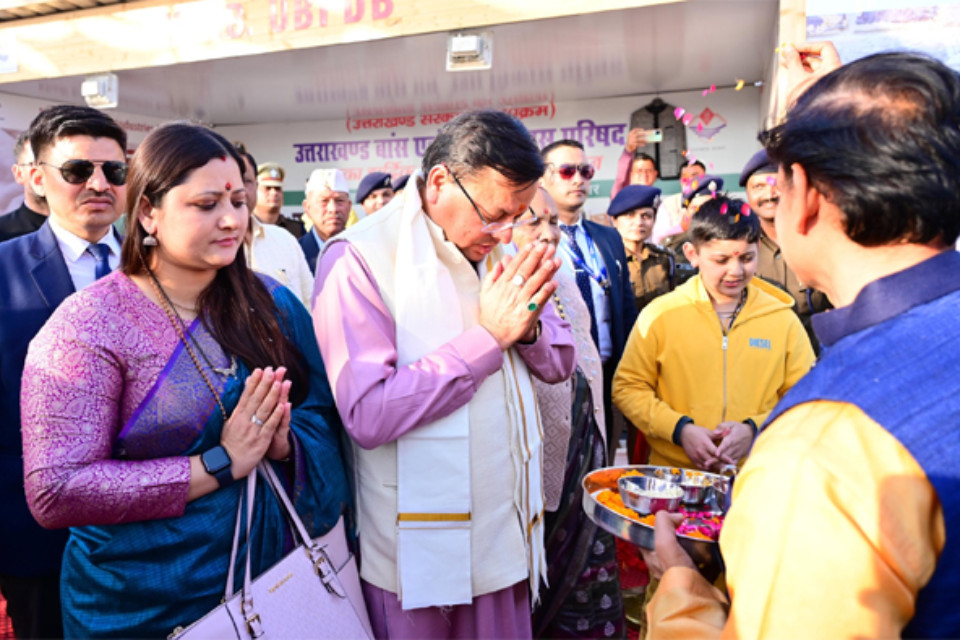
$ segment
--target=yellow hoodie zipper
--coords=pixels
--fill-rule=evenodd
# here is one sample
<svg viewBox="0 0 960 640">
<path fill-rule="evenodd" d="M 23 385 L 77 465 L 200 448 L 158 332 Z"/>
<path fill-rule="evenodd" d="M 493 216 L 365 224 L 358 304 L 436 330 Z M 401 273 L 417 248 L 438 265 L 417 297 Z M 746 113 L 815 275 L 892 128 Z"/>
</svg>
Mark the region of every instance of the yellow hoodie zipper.
<svg viewBox="0 0 960 640">
<path fill-rule="evenodd" d="M 722 336 L 723 366 L 723 405 L 721 418 L 721 422 L 725 422 L 728 401 L 727 384 L 727 358 L 729 339 L 729 332 L 724 326 L 721 318 L 714 310 L 721 328 Z M 747 290 L 745 287 L 740 301 L 734 311 L 730 321 L 730 331 L 731 331 L 740 313 L 745 305 L 747 296 Z"/>
<path fill-rule="evenodd" d="M 721 422 L 726 422 L 727 400 L 727 362 L 728 340 L 728 334 L 724 331 L 722 338 L 723 362 L 723 407 L 722 411 Z"/>
</svg>

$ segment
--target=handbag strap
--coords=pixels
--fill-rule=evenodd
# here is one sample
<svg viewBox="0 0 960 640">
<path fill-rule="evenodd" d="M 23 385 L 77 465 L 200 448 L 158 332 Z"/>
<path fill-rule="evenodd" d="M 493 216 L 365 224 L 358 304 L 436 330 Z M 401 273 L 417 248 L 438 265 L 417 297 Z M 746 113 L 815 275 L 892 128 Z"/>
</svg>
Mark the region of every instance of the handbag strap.
<svg viewBox="0 0 960 640">
<path fill-rule="evenodd" d="M 257 475 L 263 474 L 269 486 L 277 497 L 288 516 L 295 526 L 295 538 L 298 534 L 300 538 L 298 545 L 303 544 L 310 546 L 311 540 L 303 523 L 288 497 L 271 465 L 262 460 L 257 466 L 256 470 L 247 476 L 247 514 L 246 529 L 247 551 L 245 555 L 245 568 L 243 585 L 242 609 L 245 616 L 249 616 L 252 612 L 252 584 L 250 552 L 251 548 L 251 531 L 255 498 Z M 235 539 L 234 553 L 237 550 Z"/>
<path fill-rule="evenodd" d="M 233 593 L 233 588 L 235 576 L 235 565 L 239 547 L 239 539 L 243 508 L 243 502 L 244 492 L 240 491 L 240 496 L 238 500 L 233 539 L 224 598 L 225 602 Z"/>
<path fill-rule="evenodd" d="M 241 604 L 243 614 L 249 624 L 259 625 L 259 620 L 253 610 L 251 564 L 251 538 L 257 479 L 258 474 L 263 474 L 267 485 L 271 489 L 294 526 L 293 537 L 298 538 L 297 545 L 302 545 L 307 548 L 322 582 L 329 591 L 345 598 L 347 594 L 340 583 L 334 568 L 322 547 L 314 543 L 271 465 L 261 460 L 256 470 L 247 476 L 245 491 L 240 494 L 225 592 L 224 602 L 232 597 L 235 577 L 234 569 L 239 551 L 240 522 L 243 511 L 243 503 L 246 498 L 246 549 L 244 560 L 245 566 Z"/>
<path fill-rule="evenodd" d="M 244 510 L 244 501 L 246 501 L 246 519 L 245 528 L 247 548 L 244 554 L 245 558 L 244 592 L 249 594 L 250 574 L 250 556 L 252 523 L 255 500 L 256 484 L 256 473 L 251 473 L 247 476 L 245 491 L 241 491 L 238 500 L 237 512 L 225 590 L 224 601 L 229 600 L 234 594 L 235 569 L 237 558 L 239 554 L 239 547 L 241 520 Z"/>
<path fill-rule="evenodd" d="M 312 540 L 306 528 L 293 505 L 273 467 L 268 462 L 261 462 L 258 466 L 258 470 L 262 473 L 267 481 L 267 483 L 282 506 L 287 516 L 294 526 L 295 532 L 295 536 L 299 536 L 299 544 L 309 545 Z"/>
<path fill-rule="evenodd" d="M 245 560 L 244 583 L 242 602 L 242 610 L 246 618 L 252 610 L 252 592 L 250 586 L 252 581 L 251 576 L 251 555 L 252 541 L 251 537 L 255 498 L 257 477 L 257 473 L 253 472 L 247 476 L 247 494 L 246 547 Z M 251 620 L 247 619 L 248 625 Z"/>
<path fill-rule="evenodd" d="M 299 535 L 300 540 L 299 544 L 303 545 L 309 554 L 316 572 L 327 590 L 341 598 L 349 598 L 337 575 L 337 570 L 325 550 L 325 545 L 319 544 L 311 538 L 307 530 L 274 470 L 270 464 L 262 461 L 257 467 L 264 475 L 268 484 L 283 507 L 294 526 L 295 532 L 294 536 Z M 249 584 L 245 583 L 245 588 L 249 588 Z"/>
<path fill-rule="evenodd" d="M 239 551 L 240 533 L 244 502 L 246 498 L 246 533 L 247 549 L 244 560 L 245 565 L 244 584 L 244 592 L 249 594 L 250 578 L 250 561 L 251 535 L 258 472 L 254 472 L 247 475 L 245 490 L 240 492 L 238 504 L 224 599 L 228 599 L 234 595 L 235 569 Z M 297 513 L 272 467 L 268 463 L 262 462 L 258 464 L 257 470 L 264 475 L 268 485 L 277 497 L 288 517 L 294 524 L 294 536 L 300 539 L 297 544 L 309 544 L 311 540 L 305 526 Z"/>
</svg>

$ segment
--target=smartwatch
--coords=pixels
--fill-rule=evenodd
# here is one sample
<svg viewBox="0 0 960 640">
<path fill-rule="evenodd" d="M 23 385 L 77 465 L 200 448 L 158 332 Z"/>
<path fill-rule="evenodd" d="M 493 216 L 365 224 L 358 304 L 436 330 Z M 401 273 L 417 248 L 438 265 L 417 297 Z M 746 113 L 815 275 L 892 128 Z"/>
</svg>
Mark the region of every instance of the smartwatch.
<svg viewBox="0 0 960 640">
<path fill-rule="evenodd" d="M 201 454 L 201 460 L 206 472 L 214 476 L 217 480 L 221 488 L 228 486 L 234 482 L 231 466 L 232 466 L 232 461 L 225 448 L 221 445 L 217 445 Z"/>
</svg>

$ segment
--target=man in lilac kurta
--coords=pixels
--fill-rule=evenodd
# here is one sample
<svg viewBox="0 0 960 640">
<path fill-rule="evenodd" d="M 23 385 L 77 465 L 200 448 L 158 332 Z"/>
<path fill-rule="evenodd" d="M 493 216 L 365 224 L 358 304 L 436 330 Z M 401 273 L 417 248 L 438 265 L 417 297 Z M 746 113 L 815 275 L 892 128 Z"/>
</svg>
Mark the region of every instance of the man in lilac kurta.
<svg viewBox="0 0 960 640">
<path fill-rule="evenodd" d="M 530 637 L 530 590 L 535 593 L 545 566 L 542 554 L 541 430 L 529 375 L 553 383 L 571 376 L 577 356 L 569 326 L 549 305 L 558 262 L 542 247 L 499 262 L 499 243 L 509 241 L 512 222 L 528 208 L 543 168 L 536 145 L 520 122 L 502 112 L 484 111 L 463 114 L 444 127 L 425 155 L 423 169 L 404 193 L 376 215 L 359 222 L 326 248 L 319 261 L 314 301 L 314 324 L 341 418 L 355 445 L 362 577 L 375 635 L 388 638 Z M 408 487 L 437 471 L 423 504 L 455 505 L 462 496 L 459 477 L 469 485 L 464 513 L 410 511 L 409 505 L 420 504 Z M 418 529 L 431 529 L 439 560 L 416 550 Z M 445 433 L 427 456 L 417 452 L 417 436 Z M 430 583 L 450 585 L 449 597 L 444 589 L 431 589 Z M 475 144 L 496 135 L 497 145 Z M 421 470 L 409 469 L 409 460 L 420 463 Z M 463 449 L 456 444 L 458 432 L 463 434 Z"/>
<path fill-rule="evenodd" d="M 396 439 L 411 430 L 451 411 L 470 399 L 477 386 L 502 365 L 502 351 L 490 333 L 480 325 L 473 327 L 420 361 L 419 366 L 400 369 L 396 367 L 395 322 L 379 294 L 376 283 L 359 254 L 346 241 L 330 246 L 319 266 L 317 292 L 322 291 L 327 280 L 333 277 L 337 290 L 323 296 L 322 303 L 325 318 L 342 317 L 339 323 L 315 322 L 325 361 L 339 363 L 338 370 L 328 369 L 329 378 L 339 381 L 335 388 L 337 403 L 348 432 L 357 444 L 370 449 Z M 550 305 L 541 316 L 542 326 L 540 339 L 530 345 L 519 345 L 517 349 L 531 370 L 548 381 L 569 378 L 572 372 L 566 373 L 573 353 L 569 324 L 558 317 Z"/>
</svg>

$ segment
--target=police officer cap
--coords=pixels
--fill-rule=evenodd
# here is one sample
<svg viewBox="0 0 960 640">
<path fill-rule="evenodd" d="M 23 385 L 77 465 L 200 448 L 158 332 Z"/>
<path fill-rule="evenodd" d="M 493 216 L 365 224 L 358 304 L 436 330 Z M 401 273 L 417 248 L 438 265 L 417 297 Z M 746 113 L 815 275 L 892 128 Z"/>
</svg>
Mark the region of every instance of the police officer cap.
<svg viewBox="0 0 960 640">
<path fill-rule="evenodd" d="M 749 179 L 753 174 L 758 173 L 764 174 L 777 172 L 779 168 L 778 164 L 773 162 L 769 157 L 765 149 L 761 149 L 750 158 L 740 175 L 739 182 L 739 187 L 745 187 Z"/>
<path fill-rule="evenodd" d="M 612 201 L 609 208 L 608 213 L 612 218 L 633 210 L 643 208 L 650 208 L 657 209 L 660 201 L 661 190 L 655 187 L 640 185 L 629 185 L 620 190 Z"/>
<path fill-rule="evenodd" d="M 278 163 L 272 162 L 268 162 L 258 165 L 257 175 L 258 183 L 265 186 L 281 186 L 285 177 L 285 171 Z"/>
<path fill-rule="evenodd" d="M 356 203 L 362 203 L 374 190 L 386 188 L 393 188 L 390 174 L 383 172 L 372 172 L 363 177 L 359 184 L 356 195 Z"/>
<path fill-rule="evenodd" d="M 723 190 L 724 181 L 721 177 L 707 174 L 696 178 L 693 178 L 688 188 L 683 191 L 683 202 L 685 206 L 695 198 L 704 195 L 712 195 Z"/>
<path fill-rule="evenodd" d="M 399 191 L 403 189 L 406 185 L 410 177 L 410 174 L 406 174 L 399 177 L 394 181 L 392 186 L 395 191 Z"/>
</svg>

